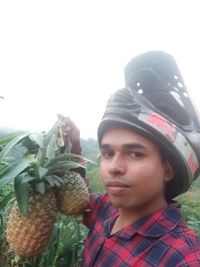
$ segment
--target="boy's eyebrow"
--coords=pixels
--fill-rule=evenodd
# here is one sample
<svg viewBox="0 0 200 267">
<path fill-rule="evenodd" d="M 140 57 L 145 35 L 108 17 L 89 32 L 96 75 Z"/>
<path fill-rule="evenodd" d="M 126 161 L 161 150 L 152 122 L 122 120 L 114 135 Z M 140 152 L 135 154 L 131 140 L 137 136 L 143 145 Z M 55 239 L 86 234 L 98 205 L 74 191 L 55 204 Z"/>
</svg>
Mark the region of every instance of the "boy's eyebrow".
<svg viewBox="0 0 200 267">
<path fill-rule="evenodd" d="M 128 144 L 124 144 L 123 143 L 122 148 L 127 149 L 146 149 L 146 147 L 140 143 L 126 143 Z M 106 149 L 110 149 L 112 148 L 112 144 L 101 144 L 100 147 L 101 150 Z"/>
</svg>

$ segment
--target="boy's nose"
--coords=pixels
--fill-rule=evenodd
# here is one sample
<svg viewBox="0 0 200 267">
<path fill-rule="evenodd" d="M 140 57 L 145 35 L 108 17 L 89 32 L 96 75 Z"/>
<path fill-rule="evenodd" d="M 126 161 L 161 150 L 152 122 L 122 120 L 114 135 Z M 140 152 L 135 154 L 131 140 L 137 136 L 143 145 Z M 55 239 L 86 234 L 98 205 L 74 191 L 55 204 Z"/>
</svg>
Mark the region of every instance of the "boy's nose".
<svg viewBox="0 0 200 267">
<path fill-rule="evenodd" d="M 121 158 L 120 156 L 116 155 L 115 155 L 110 162 L 108 168 L 108 172 L 113 175 L 114 174 L 124 174 L 125 172 L 125 166 L 124 162 Z"/>
</svg>

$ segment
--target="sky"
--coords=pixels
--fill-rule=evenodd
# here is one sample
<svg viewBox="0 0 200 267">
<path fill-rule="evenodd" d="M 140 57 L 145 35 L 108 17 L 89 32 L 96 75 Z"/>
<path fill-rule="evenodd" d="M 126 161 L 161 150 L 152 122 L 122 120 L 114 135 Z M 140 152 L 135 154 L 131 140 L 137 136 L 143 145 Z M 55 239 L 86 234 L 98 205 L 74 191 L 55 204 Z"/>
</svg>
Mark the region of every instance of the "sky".
<svg viewBox="0 0 200 267">
<path fill-rule="evenodd" d="M 56 113 L 60 113 L 71 118 L 80 129 L 82 138 L 96 138 L 97 128 L 103 114 L 107 100 L 114 91 L 124 86 L 124 67 L 135 55 L 151 50 L 162 50 L 171 54 L 175 57 L 181 71 L 190 94 L 198 108 L 200 99 L 200 77 L 199 73 L 200 55 L 200 46 L 199 29 L 200 21 L 198 0 L 102 0 L 45 1 L 41 0 L 32 1 L 28 0 L 1 0 L 0 5 L 0 95 L 5 98 L 0 100 L 0 126 L 35 131 L 48 130 L 57 119 Z"/>
</svg>

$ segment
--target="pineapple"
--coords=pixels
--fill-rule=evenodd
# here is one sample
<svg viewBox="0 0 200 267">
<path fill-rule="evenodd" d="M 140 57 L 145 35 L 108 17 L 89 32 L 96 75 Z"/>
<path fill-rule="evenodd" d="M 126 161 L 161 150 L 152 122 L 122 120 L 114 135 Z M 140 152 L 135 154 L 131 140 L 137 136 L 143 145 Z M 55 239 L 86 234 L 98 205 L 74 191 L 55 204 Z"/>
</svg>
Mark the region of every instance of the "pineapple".
<svg viewBox="0 0 200 267">
<path fill-rule="evenodd" d="M 49 239 L 52 230 L 56 219 L 56 214 L 57 208 L 55 195 L 53 191 L 49 191 L 44 195 L 37 193 L 33 194 L 30 198 L 29 206 L 27 215 L 23 215 L 20 211 L 16 202 L 14 204 L 12 208 L 8 219 L 7 228 L 7 240 L 11 249 L 19 255 L 26 257 L 34 256 L 42 252 L 45 248 Z"/>
<path fill-rule="evenodd" d="M 60 212 L 66 215 L 70 215 L 79 214 L 85 209 L 87 208 L 89 201 L 89 195 L 88 188 L 84 180 L 78 173 L 74 172 L 69 172 L 65 174 L 64 179 L 65 183 L 64 184 L 61 188 L 57 190 L 58 208 Z"/>
<path fill-rule="evenodd" d="M 66 129 L 66 119 L 61 115 L 58 120 L 52 128 L 47 134 L 24 134 L 16 137 L 7 144 L 0 153 L 0 188 L 10 182 L 14 180 L 14 186 L 16 201 L 10 212 L 7 227 L 7 240 L 10 247 L 17 255 L 29 257 L 30 256 L 35 256 L 43 251 L 47 245 L 53 229 L 56 218 L 57 206 L 56 192 L 70 191 L 68 195 L 70 202 L 66 202 L 65 194 L 59 194 L 59 206 L 62 207 L 61 210 L 71 207 L 71 214 L 75 213 L 84 208 L 88 201 L 88 192 L 81 177 L 71 171 L 84 166 L 80 162 L 80 157 L 71 153 L 71 146 L 70 142 L 69 129 L 63 133 L 63 124 Z M 76 198 L 80 201 L 74 201 L 74 194 L 76 194 Z M 74 189 L 68 187 L 70 183 Z M 76 209 L 73 205 L 77 205 Z M 62 199 L 60 195 L 64 196 Z"/>
</svg>

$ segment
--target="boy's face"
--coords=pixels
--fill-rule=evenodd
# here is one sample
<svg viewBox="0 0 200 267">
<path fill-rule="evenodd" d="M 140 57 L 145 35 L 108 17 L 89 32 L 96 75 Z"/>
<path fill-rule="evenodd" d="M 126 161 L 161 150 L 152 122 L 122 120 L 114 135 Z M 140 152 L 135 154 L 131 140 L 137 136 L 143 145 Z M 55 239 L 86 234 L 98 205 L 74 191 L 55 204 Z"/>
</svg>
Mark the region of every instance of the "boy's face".
<svg viewBox="0 0 200 267">
<path fill-rule="evenodd" d="M 101 143 L 101 156 L 100 171 L 103 182 L 112 203 L 118 208 L 134 211 L 134 210 L 138 210 L 146 212 L 152 212 L 160 208 L 166 203 L 164 195 L 166 181 L 167 182 L 173 178 L 173 172 L 168 163 L 163 161 L 161 154 L 156 145 L 149 140 L 131 130 L 120 128 L 116 128 L 106 132 L 103 137 Z"/>
</svg>

